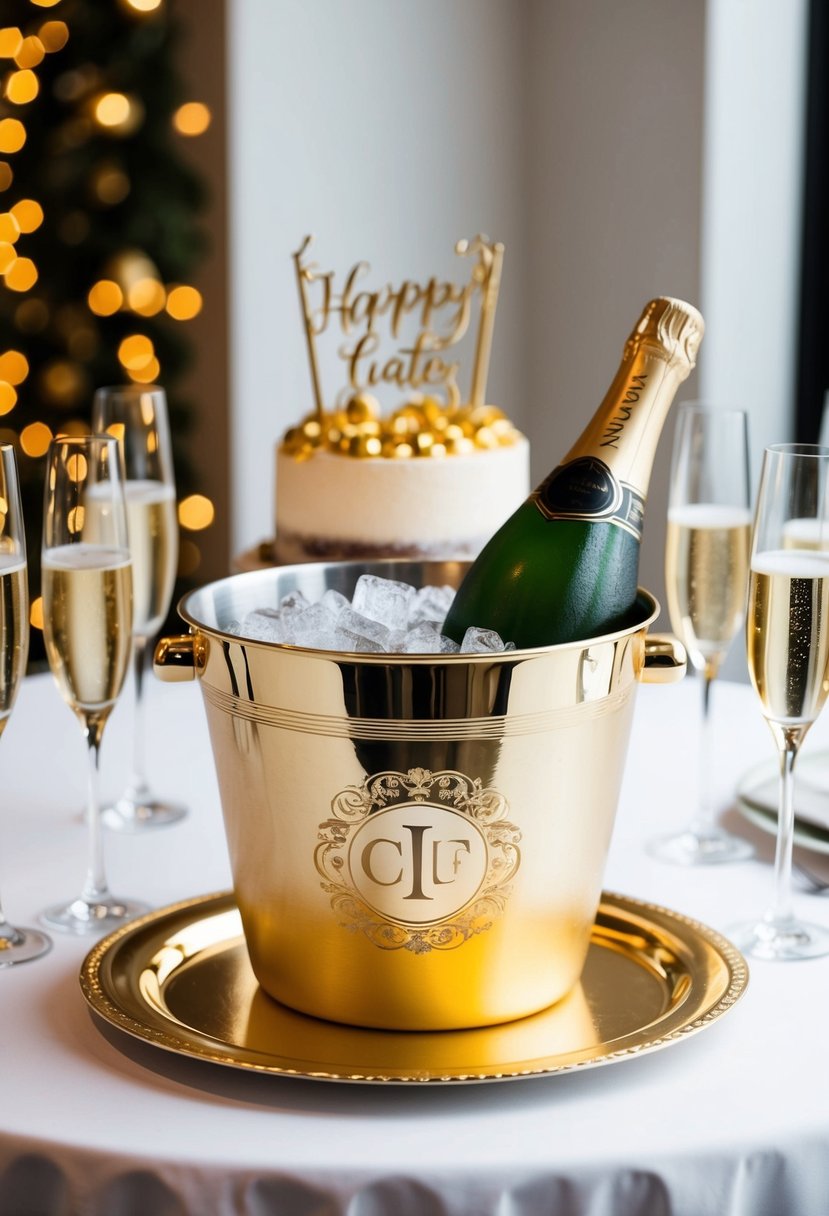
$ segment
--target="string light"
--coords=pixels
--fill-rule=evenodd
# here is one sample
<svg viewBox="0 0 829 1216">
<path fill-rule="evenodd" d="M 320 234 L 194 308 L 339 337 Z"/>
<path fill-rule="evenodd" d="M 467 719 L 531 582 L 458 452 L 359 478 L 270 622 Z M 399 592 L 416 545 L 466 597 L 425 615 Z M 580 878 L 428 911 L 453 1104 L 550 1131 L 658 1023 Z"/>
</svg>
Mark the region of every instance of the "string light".
<svg viewBox="0 0 829 1216">
<path fill-rule="evenodd" d="M 0 381 L 0 415 L 6 415 L 13 409 L 17 402 L 18 397 L 15 389 L 8 381 Z"/>
<path fill-rule="evenodd" d="M 122 339 L 118 349 L 118 359 L 128 372 L 141 371 L 147 367 L 155 356 L 154 346 L 152 342 L 145 334 L 134 334 Z"/>
<path fill-rule="evenodd" d="M 10 214 L 14 217 L 20 232 L 28 234 L 36 230 L 43 222 L 44 214 L 42 207 L 34 199 L 21 199 L 10 210 Z"/>
<path fill-rule="evenodd" d="M 24 427 L 20 435 L 21 448 L 26 455 L 35 458 L 44 456 L 52 439 L 52 432 L 46 424 L 41 422 L 35 422 Z"/>
<path fill-rule="evenodd" d="M 197 531 L 205 529 L 213 523 L 215 515 L 215 509 L 211 500 L 206 496 L 199 494 L 193 494 L 183 499 L 178 505 L 178 518 L 181 526 L 190 531 Z"/>
<path fill-rule="evenodd" d="M 75 16 L 84 7 L 67 4 L 56 14 L 60 0 L 30 0 L 32 17 L 20 26 L 0 25 L 0 198 L 13 189 L 0 206 L 0 297 L 6 288 L 5 314 L 17 337 L 0 347 L 0 424 L 0 440 L 13 442 L 23 457 L 41 461 L 54 435 L 89 434 L 89 422 L 83 419 L 93 386 L 89 378 L 116 354 L 125 379 L 142 386 L 161 381 L 162 368 L 154 343 L 153 318 L 159 317 L 175 352 L 171 321 L 186 322 L 199 315 L 204 303 L 201 293 L 188 283 L 164 283 L 158 267 L 142 248 L 125 248 L 112 257 L 96 255 L 92 247 L 101 221 L 113 229 L 119 213 L 110 211 L 131 200 L 132 146 L 119 143 L 149 121 L 137 76 L 116 72 L 114 58 L 96 58 L 92 42 L 80 54 L 80 41 L 87 42 L 86 15 L 78 26 L 79 44 L 75 45 Z M 155 133 L 173 147 L 172 131 L 185 138 L 201 136 L 214 119 L 209 105 L 192 100 L 166 113 L 160 133 L 156 107 L 150 113 Z M 80 292 L 65 289 L 61 270 L 55 291 L 42 252 L 58 240 L 65 246 L 83 246 L 83 256 L 66 250 L 66 276 L 91 268 Z M 192 534 L 212 526 L 217 511 L 207 496 L 191 494 L 178 505 L 180 525 Z M 120 17 L 121 29 L 151 22 L 165 6 L 164 0 L 117 0 L 132 21 Z M 47 175 L 52 155 L 56 170 L 72 161 L 83 174 L 78 189 L 67 189 L 55 204 L 61 185 Z M 203 560 L 199 544 L 184 536 L 180 548 L 179 573 L 192 574 Z M 47 93 L 63 110 L 53 129 L 44 133 L 39 115 Z M 30 605 L 31 628 L 43 628 L 43 602 L 39 596 Z M 182 241 L 180 269 L 167 272 L 187 276 L 193 249 Z M 44 333 L 43 348 L 26 358 L 27 336 Z M 105 319 L 132 316 L 133 331 L 124 336 L 120 318 L 112 327 Z M 55 69 L 48 58 L 69 45 L 70 51 Z M 27 237 L 49 224 L 48 242 L 36 236 L 28 248 Z M 27 133 L 36 156 L 15 158 L 27 144 Z M 83 527 L 83 508 L 79 508 L 69 526 Z M 182 206 L 187 206 L 186 187 L 182 183 Z M 36 467 L 28 470 L 29 481 L 39 473 Z"/>
<path fill-rule="evenodd" d="M 39 83 L 36 74 L 29 69 L 23 69 L 12 73 L 7 79 L 5 87 L 5 95 L 10 102 L 17 105 L 26 105 L 35 99 L 39 92 Z"/>
<path fill-rule="evenodd" d="M 38 272 L 34 262 L 28 257 L 17 257 L 6 272 L 4 278 L 6 286 L 11 290 L 19 292 L 26 292 L 34 286 L 38 279 Z"/>
<path fill-rule="evenodd" d="M 19 68 L 30 69 L 39 65 L 45 57 L 45 48 L 39 37 L 32 35 L 24 38 L 14 55 L 14 62 Z"/>
<path fill-rule="evenodd" d="M 44 23 L 38 31 L 38 36 L 47 53 L 53 53 L 62 49 L 67 44 L 69 37 L 69 28 L 63 21 L 51 20 Z"/>
<path fill-rule="evenodd" d="M 15 27 L 5 27 L 0 30 L 0 58 L 14 58 L 22 45 L 23 40 L 23 36 L 19 28 Z"/>
<path fill-rule="evenodd" d="M 151 278 L 137 280 L 127 291 L 127 306 L 134 312 L 142 316 L 154 316 L 164 309 L 166 298 L 166 293 L 164 287 L 157 279 Z"/>
<path fill-rule="evenodd" d="M 30 608 L 29 620 L 32 627 L 39 630 L 43 631 L 43 600 L 40 595 L 32 601 Z"/>
<path fill-rule="evenodd" d="M 198 290 L 190 286 L 180 285 L 170 289 L 167 297 L 166 310 L 171 317 L 177 320 L 189 320 L 198 315 L 202 307 L 202 296 Z"/>
<path fill-rule="evenodd" d="M 0 242 L 15 245 L 20 235 L 20 228 L 18 220 L 12 212 L 0 213 Z"/>
<path fill-rule="evenodd" d="M 5 381 L 14 386 L 20 385 L 27 377 L 29 373 L 29 364 L 24 354 L 16 350 L 8 350 L 0 356 L 0 381 Z"/>
<path fill-rule="evenodd" d="M 0 153 L 12 154 L 19 151 L 24 145 L 26 141 L 26 133 L 24 125 L 20 120 L 12 118 L 5 118 L 0 121 Z"/>
<path fill-rule="evenodd" d="M 179 107 L 173 115 L 173 126 L 182 135 L 192 137 L 202 135 L 208 128 L 212 119 L 212 115 L 208 106 L 200 102 L 188 102 Z"/>
<path fill-rule="evenodd" d="M 150 384 L 155 382 L 160 379 L 161 367 L 157 358 L 153 357 L 145 366 L 139 369 L 132 369 L 128 370 L 128 375 L 131 380 L 139 384 Z"/>
<path fill-rule="evenodd" d="M 123 301 L 123 294 L 119 285 L 111 280 L 100 280 L 93 285 L 88 294 L 87 299 L 90 310 L 98 316 L 110 316 L 114 314 L 121 308 Z"/>
<path fill-rule="evenodd" d="M 117 135 L 125 135 L 133 133 L 143 120 L 144 113 L 143 106 L 136 98 L 119 92 L 109 92 L 100 95 L 92 101 L 92 113 L 95 120 L 101 127 Z"/>
</svg>

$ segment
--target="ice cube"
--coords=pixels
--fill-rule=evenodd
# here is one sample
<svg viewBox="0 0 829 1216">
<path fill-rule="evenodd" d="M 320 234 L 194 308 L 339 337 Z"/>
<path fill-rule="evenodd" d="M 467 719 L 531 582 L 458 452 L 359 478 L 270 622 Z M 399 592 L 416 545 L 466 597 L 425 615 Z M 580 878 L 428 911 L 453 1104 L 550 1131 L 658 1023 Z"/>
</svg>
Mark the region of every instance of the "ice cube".
<svg viewBox="0 0 829 1216">
<path fill-rule="evenodd" d="M 434 624 L 430 622 L 422 622 L 405 634 L 401 648 L 404 653 L 439 653 L 443 652 L 442 642 L 450 639 L 443 639 Z"/>
<path fill-rule="evenodd" d="M 441 653 L 448 654 L 456 654 L 460 653 L 460 645 L 453 640 L 441 634 Z"/>
<path fill-rule="evenodd" d="M 336 626 L 337 630 L 375 642 L 380 650 L 386 649 L 392 630 L 385 625 L 348 607 L 343 609 L 337 617 Z"/>
<path fill-rule="evenodd" d="M 460 649 L 460 653 L 499 653 L 505 651 L 505 645 L 499 634 L 493 630 L 472 626 L 465 631 Z"/>
<path fill-rule="evenodd" d="M 242 619 L 239 629 L 240 636 L 252 640 L 280 643 L 286 640 L 286 626 L 278 610 L 266 608 L 249 611 Z"/>
<path fill-rule="evenodd" d="M 409 606 L 408 622 L 410 626 L 425 621 L 443 622 L 454 599 L 455 591 L 450 585 L 434 586 L 428 585 L 418 589 Z"/>
<path fill-rule="evenodd" d="M 330 648 L 347 652 L 370 653 L 384 653 L 384 646 L 369 638 L 342 628 L 337 628 L 334 632 L 334 645 Z"/>
<path fill-rule="evenodd" d="M 316 645 L 309 639 L 321 633 L 332 633 L 335 622 L 335 616 L 320 602 L 312 605 L 297 613 L 291 615 L 286 623 L 289 635 L 285 640 L 305 645 Z"/>
<path fill-rule="evenodd" d="M 336 618 L 342 609 L 351 606 L 347 597 L 334 589 L 327 589 L 319 602 Z"/>
<path fill-rule="evenodd" d="M 404 583 L 371 575 L 361 575 L 356 584 L 352 602 L 352 607 L 356 613 L 381 623 L 390 630 L 398 630 L 406 627 L 409 605 L 415 594 L 415 588 Z"/>
<path fill-rule="evenodd" d="M 281 617 L 285 620 L 302 612 L 310 606 L 310 602 L 301 590 L 298 589 L 283 596 L 280 602 L 279 610 Z"/>
</svg>

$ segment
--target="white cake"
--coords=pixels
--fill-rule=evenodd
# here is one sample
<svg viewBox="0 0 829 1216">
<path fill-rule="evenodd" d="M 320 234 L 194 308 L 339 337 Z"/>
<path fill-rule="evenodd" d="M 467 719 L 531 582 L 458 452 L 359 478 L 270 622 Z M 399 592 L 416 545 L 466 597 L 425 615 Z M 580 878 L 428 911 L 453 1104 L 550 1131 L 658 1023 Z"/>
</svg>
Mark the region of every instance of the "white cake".
<svg viewBox="0 0 829 1216">
<path fill-rule="evenodd" d="M 388 419 L 380 419 L 361 397 L 320 425 L 313 417 L 287 433 L 276 452 L 276 559 L 279 563 L 381 557 L 445 558 L 473 556 L 529 494 L 529 443 L 495 407 L 448 409 L 433 403 L 411 403 Z"/>
</svg>

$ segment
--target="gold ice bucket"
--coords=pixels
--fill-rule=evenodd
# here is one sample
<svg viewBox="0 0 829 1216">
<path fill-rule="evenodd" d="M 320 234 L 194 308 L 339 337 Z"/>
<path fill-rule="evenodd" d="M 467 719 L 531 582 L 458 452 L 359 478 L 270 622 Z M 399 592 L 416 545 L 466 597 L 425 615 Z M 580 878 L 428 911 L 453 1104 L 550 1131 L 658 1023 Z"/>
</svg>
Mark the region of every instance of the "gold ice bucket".
<svg viewBox="0 0 829 1216">
<path fill-rule="evenodd" d="M 378 1028 L 428 1030 L 483 1026 L 522 1017 L 558 1001 L 577 983 L 586 957 L 620 788 L 637 681 L 672 682 L 684 674 L 685 656 L 675 639 L 646 635 L 659 610 L 652 596 L 640 590 L 635 623 L 620 631 L 579 643 L 489 655 L 344 654 L 244 640 L 226 629 L 255 607 L 276 606 L 283 595 L 299 588 L 313 602 L 329 587 L 351 596 L 359 574 L 374 573 L 419 585 L 458 583 L 466 567 L 457 561 L 303 564 L 236 575 L 190 593 L 178 608 L 191 633 L 159 642 L 154 667 L 161 679 L 199 678 L 218 777 L 234 884 L 253 970 L 263 990 L 287 1006 L 321 1018 Z"/>
</svg>

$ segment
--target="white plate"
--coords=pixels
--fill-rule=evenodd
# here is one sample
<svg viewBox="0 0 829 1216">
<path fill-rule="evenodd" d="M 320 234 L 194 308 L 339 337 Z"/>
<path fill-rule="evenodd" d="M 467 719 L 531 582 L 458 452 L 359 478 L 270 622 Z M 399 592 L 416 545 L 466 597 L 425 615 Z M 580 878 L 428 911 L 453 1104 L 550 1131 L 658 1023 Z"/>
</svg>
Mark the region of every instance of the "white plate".
<svg viewBox="0 0 829 1216">
<path fill-rule="evenodd" d="M 804 755 L 796 765 L 794 786 L 795 818 L 794 842 L 801 847 L 829 855 L 829 752 L 818 752 Z M 741 779 L 737 788 L 737 808 L 755 825 L 772 834 L 776 833 L 779 781 L 779 767 L 775 758 L 754 766 Z"/>
</svg>

